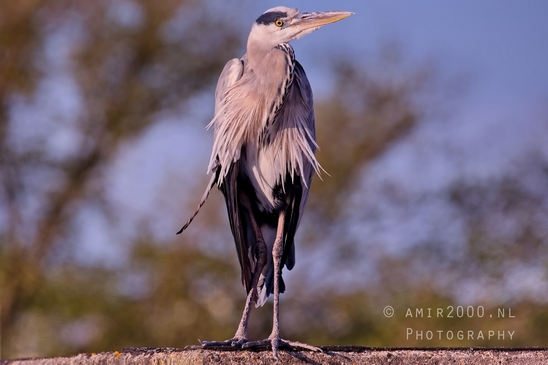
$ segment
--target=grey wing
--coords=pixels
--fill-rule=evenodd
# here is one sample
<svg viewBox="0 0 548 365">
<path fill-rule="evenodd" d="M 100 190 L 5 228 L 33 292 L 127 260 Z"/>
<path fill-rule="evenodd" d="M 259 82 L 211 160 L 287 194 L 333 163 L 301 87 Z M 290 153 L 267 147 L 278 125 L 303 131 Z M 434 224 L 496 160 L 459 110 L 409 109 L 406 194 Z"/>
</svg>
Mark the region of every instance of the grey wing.
<svg viewBox="0 0 548 365">
<path fill-rule="evenodd" d="M 294 267 L 295 261 L 295 252 L 294 237 L 298 227 L 308 196 L 311 181 L 314 170 L 313 166 L 309 163 L 305 161 L 304 175 L 302 178 L 296 177 L 293 182 L 289 197 L 289 202 L 286 213 L 287 220 L 285 226 L 285 230 L 286 235 L 285 239 L 284 252 L 282 258 L 282 268 L 284 264 L 290 270 Z M 306 123 L 312 140 L 308 141 L 314 153 L 316 148 L 315 135 L 315 122 L 313 104 L 313 97 L 312 90 L 303 67 L 296 61 L 293 84 L 291 86 L 287 100 L 293 106 L 298 105 L 306 116 Z"/>
<path fill-rule="evenodd" d="M 250 213 L 241 205 L 238 194 L 242 188 L 238 185 L 239 181 L 240 160 L 236 160 L 226 167 L 227 172 L 219 187 L 225 198 L 228 214 L 230 226 L 235 242 L 239 261 L 241 268 L 242 282 L 248 293 L 251 289 L 252 263 L 249 258 L 249 251 L 251 247 L 250 236 L 250 232 L 251 226 L 249 220 Z M 224 101 L 232 86 L 242 77 L 244 70 L 244 64 L 242 60 L 238 59 L 231 59 L 225 66 L 219 78 L 215 95 L 215 113 L 217 114 L 222 107 Z M 216 159 L 214 169 L 220 173 L 221 166 Z"/>
<path fill-rule="evenodd" d="M 228 89 L 241 78 L 243 71 L 243 62 L 239 59 L 235 58 L 227 62 L 218 80 L 215 95 L 215 114 L 217 113 Z M 218 182 L 220 170 L 218 165 L 215 165 L 212 170 L 212 176 L 198 205 L 185 224 L 177 233 L 178 234 L 182 233 L 191 223 L 202 207 L 207 199 L 211 190 Z"/>
<path fill-rule="evenodd" d="M 244 69 L 243 61 L 239 59 L 235 58 L 227 62 L 218 80 L 218 81 L 215 93 L 215 114 L 217 114 L 220 108 L 225 97 L 226 93 L 241 77 L 243 73 Z"/>
<path fill-rule="evenodd" d="M 280 185 L 276 186 L 274 195 L 283 195 L 286 203 L 285 208 L 284 240 L 281 266 L 291 270 L 295 264 L 295 250 L 294 239 L 308 196 L 312 176 L 314 172 L 314 166 L 307 158 L 303 158 L 303 176 L 296 174 L 292 175 L 290 171 L 286 171 L 284 188 Z M 304 70 L 300 64 L 296 62 L 293 82 L 289 88 L 285 100 L 276 117 L 282 121 L 297 118 L 302 121 L 308 133 L 306 133 L 307 143 L 312 152 L 316 150 L 315 135 L 315 124 L 313 106 L 312 91 Z M 257 306 L 263 305 L 266 301 L 269 294 L 273 292 L 273 268 L 267 265 L 264 270 L 265 274 L 264 284 L 259 283 L 259 295 Z M 284 291 L 285 286 L 282 278 L 280 285 L 280 292 Z M 277 124 L 278 120 L 273 123 Z"/>
</svg>

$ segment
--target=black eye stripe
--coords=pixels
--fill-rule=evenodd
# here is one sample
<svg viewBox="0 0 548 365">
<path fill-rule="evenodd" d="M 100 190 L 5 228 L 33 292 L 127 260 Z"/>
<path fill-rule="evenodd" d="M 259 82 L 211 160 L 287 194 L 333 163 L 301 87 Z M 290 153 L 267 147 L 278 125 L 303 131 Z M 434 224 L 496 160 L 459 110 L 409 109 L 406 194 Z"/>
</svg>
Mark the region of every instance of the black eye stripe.
<svg viewBox="0 0 548 365">
<path fill-rule="evenodd" d="M 269 13 L 262 14 L 256 21 L 256 23 L 266 25 L 272 24 L 273 23 L 280 18 L 284 18 L 287 17 L 287 13 L 283 12 L 267 12 Z"/>
</svg>

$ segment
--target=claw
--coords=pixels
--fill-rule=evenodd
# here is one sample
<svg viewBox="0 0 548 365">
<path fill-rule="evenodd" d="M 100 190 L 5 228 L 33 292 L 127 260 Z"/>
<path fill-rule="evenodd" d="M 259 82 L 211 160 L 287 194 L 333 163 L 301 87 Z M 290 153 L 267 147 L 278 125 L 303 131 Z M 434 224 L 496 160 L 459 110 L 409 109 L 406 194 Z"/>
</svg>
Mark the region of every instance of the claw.
<svg viewBox="0 0 548 365">
<path fill-rule="evenodd" d="M 244 349 L 251 348 L 263 347 L 267 346 L 272 345 L 271 339 L 264 339 L 266 340 L 254 341 L 249 341 L 242 345 L 243 350 Z"/>
</svg>

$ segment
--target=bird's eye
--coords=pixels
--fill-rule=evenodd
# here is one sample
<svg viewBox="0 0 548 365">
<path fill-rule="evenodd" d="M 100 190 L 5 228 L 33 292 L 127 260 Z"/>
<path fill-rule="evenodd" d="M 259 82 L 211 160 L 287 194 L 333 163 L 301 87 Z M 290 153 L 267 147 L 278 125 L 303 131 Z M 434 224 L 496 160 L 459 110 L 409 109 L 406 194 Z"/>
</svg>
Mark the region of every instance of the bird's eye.
<svg viewBox="0 0 548 365">
<path fill-rule="evenodd" d="M 279 19 L 275 21 L 275 25 L 278 27 L 282 27 L 284 24 L 284 22 L 280 19 Z"/>
</svg>

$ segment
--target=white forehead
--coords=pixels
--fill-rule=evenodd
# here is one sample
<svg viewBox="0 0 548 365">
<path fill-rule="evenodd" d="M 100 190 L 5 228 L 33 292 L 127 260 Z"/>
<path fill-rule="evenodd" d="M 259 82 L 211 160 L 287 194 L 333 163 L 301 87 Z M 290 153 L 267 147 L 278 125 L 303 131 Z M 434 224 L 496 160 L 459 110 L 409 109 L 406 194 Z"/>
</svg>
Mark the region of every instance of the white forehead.
<svg viewBox="0 0 548 365">
<path fill-rule="evenodd" d="M 265 14 L 271 12 L 282 12 L 287 13 L 288 17 L 290 17 L 294 15 L 295 14 L 299 13 L 299 10 L 296 8 L 291 8 L 283 6 L 279 6 L 269 9 L 262 14 Z"/>
</svg>

